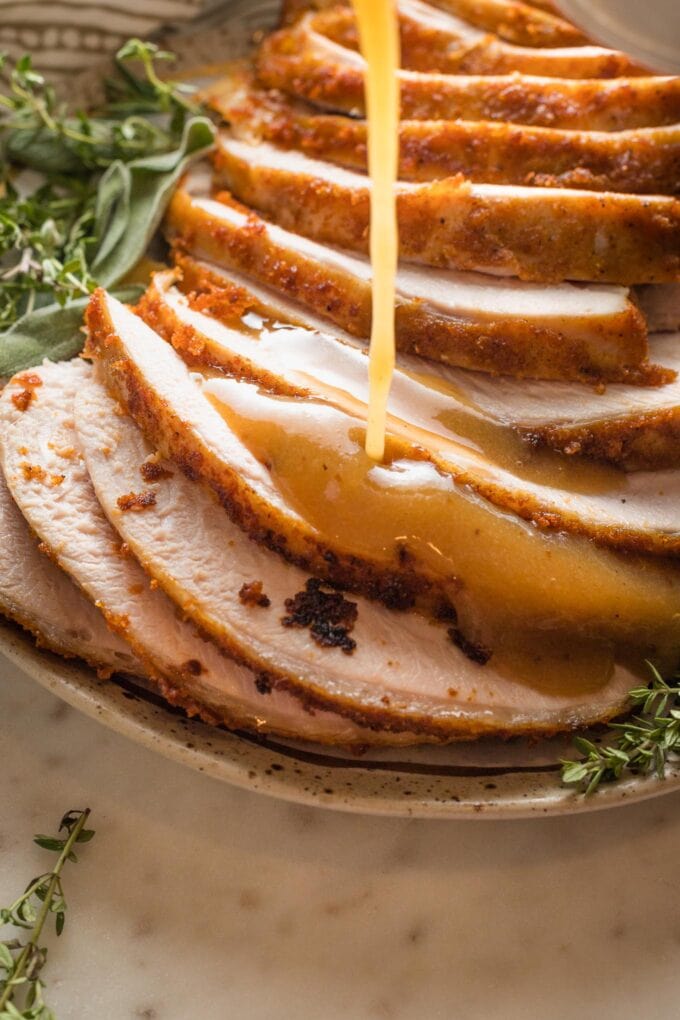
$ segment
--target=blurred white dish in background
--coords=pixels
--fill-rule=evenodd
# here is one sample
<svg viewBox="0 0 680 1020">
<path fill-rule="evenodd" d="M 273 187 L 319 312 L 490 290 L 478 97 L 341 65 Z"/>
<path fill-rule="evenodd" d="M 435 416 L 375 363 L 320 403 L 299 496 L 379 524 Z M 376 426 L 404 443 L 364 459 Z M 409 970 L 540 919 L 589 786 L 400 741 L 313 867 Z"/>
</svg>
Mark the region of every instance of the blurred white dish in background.
<svg viewBox="0 0 680 1020">
<path fill-rule="evenodd" d="M 680 73 L 680 0 L 650 0 L 646 3 L 641 3 L 637 0 L 558 0 L 557 6 L 564 17 L 576 23 L 597 42 L 615 49 L 623 50 L 656 72 Z"/>
</svg>

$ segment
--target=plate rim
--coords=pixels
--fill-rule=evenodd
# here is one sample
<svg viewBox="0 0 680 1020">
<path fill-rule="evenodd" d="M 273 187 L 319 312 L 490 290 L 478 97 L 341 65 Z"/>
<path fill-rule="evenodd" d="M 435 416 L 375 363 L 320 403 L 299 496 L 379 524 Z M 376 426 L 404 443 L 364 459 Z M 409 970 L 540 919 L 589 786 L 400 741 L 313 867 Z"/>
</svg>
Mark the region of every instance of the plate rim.
<svg viewBox="0 0 680 1020">
<path fill-rule="evenodd" d="M 375 816 L 451 820 L 481 819 L 508 820 L 576 815 L 637 803 L 680 790 L 680 765 L 670 767 L 664 781 L 653 776 L 629 777 L 586 797 L 560 784 L 557 769 L 529 766 L 519 771 L 504 767 L 460 775 L 438 775 L 428 766 L 423 773 L 400 768 L 399 763 L 376 762 L 366 758 L 336 759 L 324 755 L 322 750 L 310 753 L 276 739 L 232 732 L 187 717 L 183 712 L 131 684 L 98 678 L 94 670 L 77 659 L 64 659 L 37 646 L 32 636 L 10 622 L 0 619 L 0 654 L 24 674 L 86 716 L 163 757 L 233 786 L 293 803 L 343 812 Z M 444 795 L 450 778 L 450 796 L 433 796 L 432 789 Z"/>
</svg>

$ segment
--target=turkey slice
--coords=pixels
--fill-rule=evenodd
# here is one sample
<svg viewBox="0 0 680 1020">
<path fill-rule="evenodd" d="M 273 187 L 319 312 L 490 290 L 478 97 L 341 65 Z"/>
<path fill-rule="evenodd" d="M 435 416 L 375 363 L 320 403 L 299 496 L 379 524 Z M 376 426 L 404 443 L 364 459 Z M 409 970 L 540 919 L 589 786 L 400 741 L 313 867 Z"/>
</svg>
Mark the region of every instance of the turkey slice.
<svg viewBox="0 0 680 1020">
<path fill-rule="evenodd" d="M 282 626 L 286 600 L 305 589 L 308 575 L 246 539 L 208 495 L 178 472 L 149 486 L 156 499 L 145 513 L 121 513 L 117 499 L 138 484 L 140 466 L 153 458 L 153 449 L 127 418 L 122 418 L 102 387 L 88 384 L 81 389 L 76 406 L 78 430 L 91 477 L 102 504 L 121 536 L 173 599 L 205 631 L 264 678 L 262 688 L 276 691 L 261 699 L 264 706 L 283 695 L 277 688 L 290 689 L 308 705 L 328 707 L 376 729 L 374 733 L 361 732 L 366 743 L 403 741 L 409 728 L 423 737 L 462 738 L 486 734 L 540 733 L 578 726 L 620 711 L 633 678 L 624 668 L 612 667 L 608 654 L 584 652 L 581 660 L 565 665 L 546 656 L 541 678 L 535 672 L 525 683 L 513 677 L 500 656 L 483 666 L 476 665 L 451 643 L 444 627 L 431 625 L 415 613 L 398 614 L 358 597 L 352 654 L 316 643 L 307 629 Z M 265 607 L 246 606 L 238 596 L 244 581 L 259 578 L 271 604 Z M 582 667 L 591 679 L 580 685 L 574 675 Z M 304 734 L 323 716 L 312 716 Z M 307 716 L 299 711 L 301 726 Z"/>
<path fill-rule="evenodd" d="M 439 468 L 499 506 L 538 522 L 551 518 L 552 526 L 588 535 L 608 544 L 660 553 L 680 551 L 680 470 L 631 475 L 549 454 L 533 455 L 503 429 L 481 427 L 467 416 L 462 399 L 436 384 L 428 386 L 421 372 L 414 377 L 400 369 L 395 373 L 388 410 L 388 431 L 411 446 L 411 453 L 402 450 L 402 457 L 415 456 L 418 447 L 432 453 Z M 207 365 L 220 364 L 230 373 L 262 384 L 274 392 L 293 397 L 310 397 L 328 402 L 339 410 L 365 421 L 368 403 L 368 369 L 363 353 L 306 329 L 232 328 L 190 307 L 180 293 L 162 295 L 158 293 L 151 307 L 165 311 L 168 327 L 175 316 L 177 332 L 176 347 Z M 209 378 L 204 389 L 229 407 L 242 391 L 230 381 Z M 338 422 L 338 436 L 348 431 Z M 285 421 L 295 413 L 286 409 Z"/>
<path fill-rule="evenodd" d="M 680 190 L 680 125 L 615 132 L 567 131 L 549 128 L 529 127 L 490 121 L 479 122 L 429 120 L 400 122 L 400 179 L 407 181 L 428 181 L 460 174 L 476 182 L 672 195 Z M 365 120 L 320 113 L 305 104 L 292 102 L 279 93 L 256 88 L 249 73 L 238 65 L 202 93 L 202 99 L 228 121 L 233 131 L 248 141 L 263 140 L 360 171 L 367 169 L 367 128 Z"/>
<path fill-rule="evenodd" d="M 0 542 L 5 553 L 0 564 L 0 613 L 13 620 L 34 635 L 39 645 L 64 656 L 81 658 L 105 675 L 114 671 L 138 674 L 143 670 L 125 642 L 109 631 L 100 613 L 61 570 L 45 556 L 7 489 L 4 477 L 0 472 Z"/>
<path fill-rule="evenodd" d="M 679 570 L 674 563 L 636 556 L 622 557 L 583 538 L 545 530 L 569 528 L 595 535 L 603 542 L 670 551 L 679 545 L 677 501 L 672 499 L 679 472 L 647 477 L 647 500 L 640 510 L 643 475 L 592 472 L 573 493 L 516 476 L 463 445 L 438 442 L 436 456 L 400 437 L 389 439 L 393 458 L 385 465 L 372 464 L 363 454 L 363 420 L 323 402 L 275 397 L 262 393 L 258 386 L 220 377 L 207 380 L 191 374 L 174 350 L 133 313 L 104 291 L 97 291 L 88 308 L 88 353 L 96 359 L 108 384 L 152 443 L 189 475 L 213 490 L 240 526 L 257 540 L 327 580 L 406 606 L 416 596 L 455 605 L 467 639 L 476 640 L 481 630 L 494 628 L 492 648 L 509 639 L 517 628 L 558 626 L 677 653 Z M 534 519 L 529 524 L 510 510 Z M 632 506 L 619 504 L 628 495 Z"/>
<path fill-rule="evenodd" d="M 399 349 L 458 366 L 494 373 L 552 379 L 663 381 L 667 377 L 647 364 L 646 332 L 643 318 L 624 288 L 598 285 L 579 287 L 569 284 L 545 286 L 479 274 L 430 269 L 402 263 L 397 274 L 396 330 Z M 371 306 L 371 269 L 369 259 L 319 244 L 267 222 L 234 203 L 203 197 L 200 177 L 195 174 L 173 196 L 166 219 L 166 231 L 192 253 L 228 267 L 280 291 L 357 336 L 366 338 L 370 332 Z"/>
<path fill-rule="evenodd" d="M 404 119 L 494 120 L 555 128 L 610 131 L 680 123 L 680 77 L 635 77 L 608 79 L 571 79 L 519 74 L 497 75 L 450 75 L 401 70 L 399 74 L 401 89 L 401 112 Z M 310 28 L 307 19 L 300 23 L 267 36 L 259 50 L 256 62 L 258 78 L 267 88 L 276 88 L 325 108 L 354 114 L 363 114 L 365 63 L 360 55 Z"/>
<path fill-rule="evenodd" d="M 627 284 L 676 281 L 680 276 L 680 199 L 663 196 L 644 196 L 566 189 L 471 183 L 456 177 L 434 182 L 400 182 L 397 188 L 400 254 L 404 259 L 424 264 L 550 282 L 565 280 Z M 371 180 L 366 176 L 292 150 L 281 149 L 265 142 L 254 145 L 223 133 L 219 138 L 214 160 L 218 181 L 243 202 L 267 214 L 281 226 L 318 241 L 365 253 L 368 249 Z"/>
<path fill-rule="evenodd" d="M 123 636 L 170 699 L 209 719 L 253 729 L 345 744 L 365 739 L 349 724 L 334 715 L 306 713 L 297 700 L 282 692 L 266 697 L 257 689 L 255 675 L 226 658 L 212 643 L 199 636 L 192 624 L 184 622 L 167 596 L 155 587 L 135 558 L 131 557 L 104 515 L 91 484 L 82 456 L 74 419 L 74 398 L 93 385 L 91 366 L 75 361 L 45 365 L 31 371 L 42 381 L 38 397 L 5 433 L 2 454 L 3 471 L 17 505 L 52 557 L 102 613 L 109 625 Z M 134 464 L 134 486 L 144 491 L 143 458 Z M 119 413 L 108 405 L 112 435 L 124 425 Z M 140 517 L 146 513 L 141 502 L 129 515 Z M 75 455 L 65 458 L 60 451 L 73 450 Z M 107 463 L 112 453 L 99 453 Z M 156 471 L 164 472 L 163 464 L 155 464 Z M 2 412 L 8 411 L 7 402 L 2 401 Z M 86 627 L 90 610 L 82 622 Z"/>
<path fill-rule="evenodd" d="M 611 383 L 603 392 L 575 383 L 521 381 L 442 366 L 399 354 L 391 392 L 392 412 L 429 430 L 445 435 L 442 419 L 454 423 L 448 428 L 477 442 L 485 433 L 480 423 L 509 428 L 533 444 L 543 444 L 563 452 L 588 456 L 633 470 L 680 466 L 680 382 L 678 378 L 659 389 Z M 213 266 L 183 259 L 184 286 L 202 289 L 203 293 L 192 292 L 191 303 L 171 286 L 175 273 L 156 274 L 143 299 L 143 313 L 148 322 L 179 350 L 188 363 L 219 366 L 233 373 L 254 375 L 266 385 L 272 385 L 271 373 L 292 376 L 297 387 L 306 388 L 305 375 L 311 373 L 335 387 L 339 371 L 352 379 L 353 395 L 366 402 L 367 371 L 365 345 L 345 333 L 331 338 L 320 320 L 305 316 L 305 311 Z M 674 373 L 680 372 L 680 333 L 653 336 L 651 355 Z M 224 313 L 233 322 L 235 313 L 252 311 L 265 317 L 254 345 L 247 315 L 239 324 L 243 332 L 227 329 L 214 319 L 195 313 L 194 308 L 214 309 L 218 318 Z M 309 326 L 309 330 L 285 331 L 285 324 Z M 247 374 L 238 363 L 242 356 L 250 360 Z"/>
<path fill-rule="evenodd" d="M 126 642 L 108 629 L 100 613 L 49 557 L 49 551 L 40 543 L 13 500 L 0 468 L 0 533 L 3 549 L 7 551 L 0 566 L 0 611 L 33 634 L 40 645 L 67 657 L 78 656 L 104 674 L 117 670 L 141 676 L 144 670 Z M 0 448 L 6 434 L 34 403 L 44 400 L 42 370 L 21 372 L 8 381 L 0 395 Z M 62 464 L 79 456 L 71 445 L 55 447 L 54 452 Z"/>
<path fill-rule="evenodd" d="M 401 66 L 411 70 L 452 74 L 505 74 L 513 72 L 567 78 L 609 78 L 642 74 L 642 69 L 623 53 L 596 46 L 538 48 L 534 46 L 524 47 L 509 43 L 473 26 L 452 14 L 419 0 L 400 0 L 398 6 L 401 35 Z M 308 27 L 353 50 L 359 50 L 354 14 L 347 7 L 337 6 L 327 12 L 310 18 Z"/>
<path fill-rule="evenodd" d="M 446 12 L 467 24 L 497 35 L 512 43 L 530 47 L 572 47 L 587 43 L 586 37 L 573 25 L 551 13 L 543 13 L 524 3 L 513 0 L 431 0 L 431 6 Z M 284 0 L 282 14 L 283 23 L 292 24 L 311 10 L 322 10 L 337 6 L 339 0 Z"/>
</svg>

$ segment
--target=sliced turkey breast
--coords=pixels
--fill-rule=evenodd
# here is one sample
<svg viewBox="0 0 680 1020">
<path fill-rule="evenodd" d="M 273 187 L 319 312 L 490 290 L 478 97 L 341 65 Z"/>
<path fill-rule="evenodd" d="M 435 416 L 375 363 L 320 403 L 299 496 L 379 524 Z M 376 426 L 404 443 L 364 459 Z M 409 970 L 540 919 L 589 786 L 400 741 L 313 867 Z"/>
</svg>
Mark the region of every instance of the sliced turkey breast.
<svg viewBox="0 0 680 1020">
<path fill-rule="evenodd" d="M 657 194 L 676 194 L 680 189 L 680 125 L 615 132 L 566 131 L 548 128 L 530 127 L 494 122 L 444 121 L 401 121 L 399 178 L 406 181 L 429 181 L 460 174 L 476 182 Z M 306 104 L 292 102 L 279 93 L 254 88 L 251 75 L 238 66 L 203 92 L 203 100 L 228 121 L 233 131 L 247 141 L 263 140 L 360 171 L 367 169 L 367 122 L 338 115 L 318 113 Z"/>
<path fill-rule="evenodd" d="M 402 70 L 399 74 L 401 89 L 401 112 L 404 119 L 496 120 L 538 126 L 566 129 L 612 131 L 680 123 L 680 77 L 642 77 L 607 79 L 568 79 L 516 74 L 502 75 L 449 75 Z M 268 35 L 259 50 L 256 61 L 258 77 L 266 87 L 276 88 L 325 108 L 363 115 L 365 63 L 359 54 L 314 31 L 306 20 L 296 26 Z"/>
<path fill-rule="evenodd" d="M 109 631 L 101 615 L 64 573 L 41 552 L 40 546 L 14 502 L 0 472 L 0 542 L 5 553 L 0 564 L 0 612 L 33 634 L 40 646 L 67 657 L 79 657 L 105 675 L 117 671 L 139 674 L 142 668 L 125 642 Z"/>
<path fill-rule="evenodd" d="M 641 68 L 623 53 L 595 46 L 548 48 L 524 47 L 508 43 L 473 26 L 452 14 L 420 0 L 400 0 L 398 6 L 401 40 L 401 66 L 406 69 L 427 72 L 478 74 L 503 74 L 515 72 L 567 78 L 607 78 L 644 73 Z M 348 6 L 336 6 L 326 12 L 309 17 L 307 24 L 309 28 L 352 50 L 360 49 L 353 12 Z"/>
<path fill-rule="evenodd" d="M 169 699 L 212 720 L 259 730 L 345 744 L 363 739 L 352 726 L 334 715 L 304 713 L 299 702 L 282 692 L 265 698 L 258 688 L 254 674 L 230 661 L 210 642 L 199 636 L 192 625 L 183 621 L 166 595 L 156 588 L 108 522 L 98 502 L 83 461 L 73 416 L 75 395 L 91 385 L 91 366 L 76 362 L 43 365 L 31 372 L 42 380 L 38 396 L 19 419 L 5 431 L 2 454 L 3 469 L 12 495 L 27 521 L 44 544 L 52 559 L 67 573 L 132 648 Z M 144 489 L 143 460 L 135 464 L 137 489 Z M 132 505 L 128 513 L 139 516 L 146 512 L 143 501 Z M 110 424 L 113 434 L 123 423 L 113 409 Z M 153 461 L 151 473 L 162 477 L 166 467 Z M 74 451 L 72 458 L 62 456 L 66 449 Z M 87 627 L 89 612 L 84 615 L 83 625 Z M 2 401 L 2 412 L 8 410 L 7 402 Z"/>
<path fill-rule="evenodd" d="M 500 653 L 481 667 L 451 643 L 444 626 L 433 626 L 415 613 L 396 614 L 360 598 L 349 604 L 342 596 L 309 586 L 307 575 L 246 539 L 207 494 L 179 473 L 149 484 L 155 500 L 144 513 L 122 513 L 118 498 L 138 484 L 140 465 L 154 461 L 153 449 L 129 420 L 118 416 L 115 404 L 102 388 L 86 385 L 78 396 L 76 410 L 78 429 L 93 483 L 106 511 L 122 537 L 175 602 L 207 632 L 260 675 L 262 689 L 274 692 L 260 698 L 265 707 L 289 689 L 310 708 L 328 707 L 374 730 L 359 731 L 365 743 L 396 742 L 433 736 L 442 739 L 468 738 L 484 734 L 539 733 L 571 728 L 610 716 L 622 708 L 634 677 L 621 667 L 612 667 L 610 654 L 583 641 L 564 658 L 564 644 L 553 650 L 545 634 L 541 661 L 530 666 L 527 658 Z M 316 602 L 316 614 L 331 605 L 352 614 L 351 639 L 340 646 L 341 624 L 325 633 L 282 623 L 296 598 Z M 260 607 L 247 604 L 238 596 L 245 582 L 258 578 L 268 603 Z M 311 715 L 307 732 L 320 716 Z"/>
<path fill-rule="evenodd" d="M 510 42 L 529 47 L 537 46 L 545 47 L 576 46 L 587 42 L 586 37 L 574 26 L 553 14 L 537 11 L 534 6 L 512 0 L 431 0 L 431 6 L 447 12 L 468 24 L 492 33 Z M 292 24 L 311 10 L 324 10 L 337 5 L 337 0 L 285 0 L 282 12 L 283 24 Z"/>
<path fill-rule="evenodd" d="M 397 278 L 396 332 L 398 348 L 446 363 L 493 373 L 553 379 L 617 380 L 624 379 L 652 383 L 663 382 L 668 376 L 648 364 L 645 322 L 623 288 L 604 286 L 579 287 L 569 284 L 546 286 L 476 274 L 424 268 L 401 263 Z M 266 222 L 222 196 L 222 202 L 203 197 L 195 176 L 173 196 L 166 219 L 166 232 L 192 253 L 226 266 L 286 294 L 358 337 L 370 335 L 371 307 L 371 268 L 368 259 L 314 242 Z"/>
<path fill-rule="evenodd" d="M 538 523 L 551 519 L 550 526 L 587 534 L 603 542 L 660 553 L 680 551 L 680 516 L 677 505 L 680 471 L 629 476 L 547 453 L 532 456 L 511 434 L 496 427 L 486 428 L 466 413 L 463 400 L 423 380 L 399 370 L 395 374 L 388 410 L 390 435 L 404 441 L 393 448 L 393 458 L 419 458 L 428 450 L 441 472 L 447 473 L 504 509 L 508 508 Z M 156 309 L 165 308 L 168 319 L 179 319 L 177 347 L 196 363 L 221 364 L 230 374 L 262 384 L 274 392 L 288 396 L 326 401 L 342 412 L 365 423 L 368 403 L 368 372 L 364 353 L 306 329 L 275 330 L 230 327 L 188 306 L 186 298 L 176 293 L 156 296 Z M 221 380 L 208 379 L 204 390 L 229 407 L 245 391 Z M 337 417 L 338 437 L 351 430 Z M 265 409 L 254 409 L 256 419 L 266 418 Z M 290 412 L 284 409 L 284 434 Z"/>
<path fill-rule="evenodd" d="M 481 184 L 450 178 L 431 183 L 400 182 L 397 191 L 400 255 L 407 260 L 434 266 L 518 277 L 525 280 L 552 282 L 567 280 L 624 284 L 669 282 L 680 278 L 680 200 L 670 197 L 587 192 L 582 190 Z M 368 251 L 371 181 L 367 176 L 265 142 L 254 145 L 222 133 L 214 157 L 217 180 L 238 199 L 270 216 L 283 228 L 292 229 L 314 240 L 361 252 Z"/>
<path fill-rule="evenodd" d="M 137 675 L 143 674 L 143 668 L 126 642 L 108 629 L 100 613 L 49 557 L 49 550 L 39 542 L 13 500 L 0 468 L 0 540 L 5 553 L 0 564 L 0 611 L 33 634 L 39 644 L 64 656 L 81 658 L 105 676 L 116 670 Z M 36 402 L 45 400 L 42 369 L 20 372 L 6 383 L 0 395 L 0 448 L 6 434 Z M 62 464 L 78 457 L 77 451 L 67 444 L 55 447 L 53 452 Z"/>
<path fill-rule="evenodd" d="M 445 435 L 448 429 L 477 443 L 482 425 L 510 428 L 531 443 L 608 462 L 633 470 L 680 466 L 680 380 L 656 389 L 614 383 L 603 391 L 572 383 L 521 381 L 448 368 L 399 353 L 391 394 L 391 407 L 403 389 L 406 412 L 398 412 L 403 419 L 417 420 L 426 428 Z M 331 367 L 339 359 L 361 389 L 361 400 L 366 403 L 366 346 L 342 331 L 340 338 L 326 335 L 323 321 L 305 315 L 304 310 L 225 272 L 217 267 L 184 259 L 182 263 L 190 293 L 189 302 L 172 287 L 174 273 L 156 274 L 142 301 L 142 313 L 149 324 L 171 342 L 189 364 L 217 366 L 240 375 L 240 357 L 253 358 L 249 315 L 254 311 L 257 342 L 257 364 L 250 362 L 247 374 L 254 375 L 266 385 L 274 386 L 269 374 L 285 375 L 292 369 L 297 388 L 303 387 L 308 365 L 319 380 L 329 371 L 328 384 L 335 387 L 337 372 Z M 654 336 L 651 346 L 652 356 L 673 372 L 680 372 L 680 335 L 676 333 Z M 247 335 L 223 334 L 223 327 L 207 316 L 194 314 L 194 309 L 206 310 Z M 309 330 L 290 333 L 284 324 L 309 326 Z"/>
<path fill-rule="evenodd" d="M 655 645 L 657 652 L 666 640 L 676 656 L 677 596 L 680 568 L 660 560 L 619 556 L 578 536 L 567 537 L 544 529 L 568 527 L 597 535 L 602 541 L 670 551 L 678 545 L 676 471 L 659 493 L 650 491 L 640 510 L 642 474 L 622 478 L 618 473 L 584 472 L 574 492 L 532 480 L 530 464 L 522 479 L 459 443 L 436 441 L 436 455 L 391 432 L 387 465 L 375 465 L 363 451 L 365 420 L 324 402 L 276 397 L 261 392 L 259 386 L 221 377 L 204 380 L 191 374 L 172 348 L 134 314 L 101 290 L 90 302 L 88 353 L 95 357 L 108 384 L 153 444 L 178 464 L 187 475 L 211 488 L 241 527 L 258 540 L 328 580 L 389 600 L 392 605 L 408 605 L 416 596 L 455 605 L 467 640 L 486 634 L 485 646 L 495 648 L 525 627 L 575 627 L 587 633 Z M 666 480 L 656 474 L 646 482 L 661 487 Z M 632 507 L 619 506 L 620 497 L 630 496 Z M 506 509 L 534 519 L 531 525 Z M 505 507 L 501 513 L 487 499 Z"/>
</svg>

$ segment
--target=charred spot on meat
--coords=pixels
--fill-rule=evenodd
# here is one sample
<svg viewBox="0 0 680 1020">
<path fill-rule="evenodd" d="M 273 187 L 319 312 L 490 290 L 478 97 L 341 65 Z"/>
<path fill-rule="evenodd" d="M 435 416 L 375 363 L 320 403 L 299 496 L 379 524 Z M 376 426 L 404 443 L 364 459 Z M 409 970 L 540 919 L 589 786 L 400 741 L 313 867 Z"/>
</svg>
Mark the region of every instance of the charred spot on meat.
<svg viewBox="0 0 680 1020">
<path fill-rule="evenodd" d="M 451 627 L 448 631 L 449 636 L 454 645 L 460 649 L 466 656 L 471 661 L 480 666 L 486 665 L 492 657 L 492 651 L 480 644 L 475 643 L 466 638 L 457 627 Z"/>
<path fill-rule="evenodd" d="M 356 649 L 356 641 L 349 636 L 355 625 L 358 613 L 357 604 L 346 599 L 342 593 L 337 591 L 329 592 L 322 590 L 322 582 L 316 578 L 311 578 L 306 582 L 305 590 L 286 600 L 285 607 L 288 613 L 281 621 L 284 627 L 293 627 L 308 628 L 315 642 L 323 647 L 338 647 L 346 654 L 350 654 Z"/>
<path fill-rule="evenodd" d="M 273 687 L 271 680 L 267 676 L 266 674 L 258 674 L 255 679 L 255 686 L 258 692 L 263 695 L 268 695 L 272 693 Z"/>
</svg>

